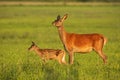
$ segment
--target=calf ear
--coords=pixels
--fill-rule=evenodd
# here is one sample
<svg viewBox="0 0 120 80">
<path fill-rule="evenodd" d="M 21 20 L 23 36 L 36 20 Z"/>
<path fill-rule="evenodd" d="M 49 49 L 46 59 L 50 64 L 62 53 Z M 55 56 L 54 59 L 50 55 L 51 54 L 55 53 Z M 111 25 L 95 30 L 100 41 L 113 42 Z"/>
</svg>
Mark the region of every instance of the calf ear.
<svg viewBox="0 0 120 80">
<path fill-rule="evenodd" d="M 60 15 L 58 15 L 57 18 L 58 21 L 60 19 Z"/>
<path fill-rule="evenodd" d="M 68 14 L 65 14 L 62 19 L 66 20 L 68 16 Z"/>
</svg>

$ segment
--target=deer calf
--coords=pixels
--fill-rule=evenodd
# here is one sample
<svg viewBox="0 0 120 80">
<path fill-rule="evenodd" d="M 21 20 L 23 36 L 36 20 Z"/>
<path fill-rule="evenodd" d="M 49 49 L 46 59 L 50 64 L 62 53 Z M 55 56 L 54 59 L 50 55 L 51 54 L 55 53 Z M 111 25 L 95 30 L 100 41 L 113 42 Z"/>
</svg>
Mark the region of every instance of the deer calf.
<svg viewBox="0 0 120 80">
<path fill-rule="evenodd" d="M 62 50 L 56 49 L 58 50 L 52 49 L 40 49 L 33 41 L 32 44 L 28 49 L 30 51 L 34 51 L 41 57 L 44 62 L 47 60 L 52 60 L 53 59 L 57 60 L 60 64 L 66 64 L 65 57 L 65 52 Z"/>
</svg>

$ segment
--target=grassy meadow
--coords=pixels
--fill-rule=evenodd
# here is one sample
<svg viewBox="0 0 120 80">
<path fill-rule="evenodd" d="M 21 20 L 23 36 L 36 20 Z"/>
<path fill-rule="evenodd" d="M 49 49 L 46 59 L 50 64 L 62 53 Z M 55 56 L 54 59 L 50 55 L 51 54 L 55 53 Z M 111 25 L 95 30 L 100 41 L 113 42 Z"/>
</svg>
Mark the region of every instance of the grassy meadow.
<svg viewBox="0 0 120 80">
<path fill-rule="evenodd" d="M 22 6 L 18 5 L 20 6 L 0 6 L 0 80 L 120 80 L 120 26 L 120 6 Z M 31 45 L 31 41 L 33 41 L 41 48 L 62 49 L 64 49 L 58 35 L 57 29 L 51 24 L 56 18 L 56 17 L 59 13 L 62 16 L 67 13 L 68 17 L 64 23 L 65 29 L 68 32 L 81 33 L 79 34 L 90 33 L 98 33 L 102 34 L 108 38 L 108 41 L 104 49 L 105 54 L 108 56 L 108 64 L 104 65 L 102 60 L 94 51 L 87 54 L 82 54 L 76 53 L 74 56 L 74 64 L 72 65 L 60 65 L 57 61 L 53 60 L 54 61 L 48 61 L 47 63 L 43 64 L 41 59 L 40 58 L 36 53 L 28 51 L 28 47 Z M 68 63 L 68 55 L 66 52 L 66 60 Z"/>
</svg>

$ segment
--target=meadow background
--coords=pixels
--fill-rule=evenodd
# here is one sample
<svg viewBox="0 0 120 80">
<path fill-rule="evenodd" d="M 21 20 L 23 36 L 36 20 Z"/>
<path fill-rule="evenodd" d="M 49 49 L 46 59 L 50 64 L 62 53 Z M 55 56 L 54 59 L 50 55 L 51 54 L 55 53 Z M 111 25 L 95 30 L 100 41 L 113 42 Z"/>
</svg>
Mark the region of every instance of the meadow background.
<svg viewBox="0 0 120 80">
<path fill-rule="evenodd" d="M 24 6 L 20 5 L 10 6 L 6 6 L 2 5 L 4 6 L 0 6 L 0 80 L 120 80 L 120 26 L 120 5 L 114 6 L 115 5 L 89 6 L 85 5 L 79 6 Z M 108 38 L 108 41 L 104 49 L 105 54 L 108 56 L 108 64 L 104 65 L 102 60 L 94 51 L 85 55 L 76 53 L 74 56 L 75 60 L 73 65 L 61 65 L 56 61 L 49 61 L 45 64 L 42 63 L 42 61 L 37 54 L 28 51 L 28 47 L 31 45 L 31 41 L 33 41 L 41 48 L 63 49 L 64 49 L 58 35 L 57 29 L 51 24 L 56 18 L 56 17 L 59 13 L 62 16 L 67 13 L 68 14 L 68 18 L 67 19 L 64 23 L 65 29 L 67 32 L 73 32 L 82 34 L 87 33 L 98 33 L 102 34 Z M 68 55 L 66 52 L 66 60 L 68 63 Z"/>
</svg>

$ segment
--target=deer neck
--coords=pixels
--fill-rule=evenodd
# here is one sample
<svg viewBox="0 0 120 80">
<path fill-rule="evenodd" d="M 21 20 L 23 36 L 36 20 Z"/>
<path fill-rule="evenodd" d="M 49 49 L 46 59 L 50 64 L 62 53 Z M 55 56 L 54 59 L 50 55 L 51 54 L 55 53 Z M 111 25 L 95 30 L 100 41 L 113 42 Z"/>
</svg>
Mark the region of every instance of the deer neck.
<svg viewBox="0 0 120 80">
<path fill-rule="evenodd" d="M 63 44 L 65 45 L 66 41 L 66 33 L 63 26 L 61 26 L 58 28 L 59 36 Z"/>
<path fill-rule="evenodd" d="M 42 57 L 42 55 L 41 51 L 39 47 L 36 47 L 34 51 L 41 57 Z"/>
</svg>

